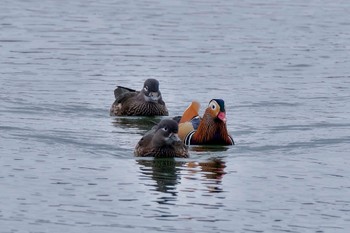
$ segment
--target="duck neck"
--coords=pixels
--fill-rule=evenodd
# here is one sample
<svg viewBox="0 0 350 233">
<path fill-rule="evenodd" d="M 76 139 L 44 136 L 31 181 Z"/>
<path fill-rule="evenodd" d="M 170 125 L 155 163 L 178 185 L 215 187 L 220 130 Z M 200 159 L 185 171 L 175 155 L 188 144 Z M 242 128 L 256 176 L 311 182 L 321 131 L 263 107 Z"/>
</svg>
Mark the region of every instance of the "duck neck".
<svg viewBox="0 0 350 233">
<path fill-rule="evenodd" d="M 231 141 L 228 135 L 228 130 L 227 132 L 226 124 L 222 121 L 221 120 L 212 118 L 210 115 L 205 113 L 196 131 L 193 135 L 192 140 L 193 141 L 199 144 L 208 144 L 212 143 L 219 144 L 231 144 Z"/>
</svg>

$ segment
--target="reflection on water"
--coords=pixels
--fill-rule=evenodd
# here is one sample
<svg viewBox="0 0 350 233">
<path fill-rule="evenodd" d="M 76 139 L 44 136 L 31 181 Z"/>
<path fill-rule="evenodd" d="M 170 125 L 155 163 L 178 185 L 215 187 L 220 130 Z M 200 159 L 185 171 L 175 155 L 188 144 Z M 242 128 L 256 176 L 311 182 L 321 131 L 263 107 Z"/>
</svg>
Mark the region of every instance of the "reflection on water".
<svg viewBox="0 0 350 233">
<path fill-rule="evenodd" d="M 176 186 L 179 182 L 181 168 L 186 162 L 177 161 L 173 158 L 155 158 L 150 160 L 142 159 L 138 159 L 136 163 L 140 164 L 141 173 L 146 176 L 149 177 L 156 182 L 156 191 L 173 194 L 171 195 L 176 196 L 177 191 L 176 190 Z"/>
<path fill-rule="evenodd" d="M 0 9 L 1 27 L 0 92 L 0 232 L 68 232 L 343 232 L 350 230 L 349 140 L 350 122 L 349 44 L 350 30 L 349 18 L 350 1 L 284 1 L 268 0 L 226 1 L 222 0 L 206 1 L 150 1 L 74 0 L 58 4 L 59 1 L 19 1 L 3 0 Z M 156 78 L 160 81 L 162 93 L 171 116 L 180 115 L 193 99 L 205 106 L 210 98 L 224 98 L 229 119 L 228 129 L 238 142 L 234 147 L 191 147 L 189 160 L 133 158 L 133 149 L 142 135 L 160 121 L 162 117 L 109 117 L 109 108 L 114 99 L 113 92 L 116 83 L 137 88 L 146 78 Z"/>
<path fill-rule="evenodd" d="M 201 177 L 202 183 L 206 185 L 207 190 L 210 192 L 221 192 L 223 191 L 221 183 L 223 176 L 227 173 L 223 170 L 226 168 L 225 162 L 220 158 L 209 158 L 211 159 L 201 162 L 190 162 L 185 165 L 190 169 L 190 174 L 194 175 L 195 174 L 200 173 Z"/>
<path fill-rule="evenodd" d="M 162 118 L 160 117 L 115 117 L 113 121 L 112 122 L 115 127 L 119 128 L 119 127 L 127 129 L 133 128 L 141 131 L 143 131 L 139 133 L 142 133 L 150 130 L 152 127 L 160 122 Z"/>
<path fill-rule="evenodd" d="M 231 146 L 211 145 L 195 145 L 190 147 L 192 151 L 199 152 L 222 152 L 227 151 L 230 147 Z"/>
<path fill-rule="evenodd" d="M 140 167 L 141 172 L 145 179 L 151 179 L 155 181 L 155 190 L 152 186 L 151 191 L 156 191 L 171 194 L 173 197 L 177 195 L 178 191 L 176 186 L 181 183 L 180 179 L 196 180 L 205 186 L 204 190 L 211 193 L 222 192 L 222 178 L 227 173 L 223 170 L 226 168 L 225 162 L 220 158 L 213 158 L 203 161 L 178 161 L 173 158 L 151 158 L 147 159 L 144 158 L 136 160 Z M 191 186 L 185 186 L 190 183 L 184 181 L 182 184 L 188 192 L 194 192 L 202 188 Z"/>
<path fill-rule="evenodd" d="M 222 159 L 218 158 L 211 158 L 211 159 L 204 162 L 189 162 L 187 165 L 187 167 L 192 168 L 198 167 L 199 166 L 201 171 L 206 178 L 212 180 L 221 181 L 222 178 L 225 173 L 224 170 L 226 166 L 224 161 Z"/>
</svg>

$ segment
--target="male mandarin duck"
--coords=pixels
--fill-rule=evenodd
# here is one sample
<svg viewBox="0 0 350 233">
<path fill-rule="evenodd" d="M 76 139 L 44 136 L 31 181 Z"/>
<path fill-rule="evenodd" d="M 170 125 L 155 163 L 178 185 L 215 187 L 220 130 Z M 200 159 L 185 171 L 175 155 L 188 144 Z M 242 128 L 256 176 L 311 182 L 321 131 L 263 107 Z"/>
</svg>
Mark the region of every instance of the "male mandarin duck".
<svg viewBox="0 0 350 233">
<path fill-rule="evenodd" d="M 148 156 L 157 157 L 169 158 L 170 157 L 179 157 L 186 158 L 189 156 L 187 147 L 181 140 L 178 136 L 178 124 L 175 120 L 169 119 L 165 119 L 161 121 L 142 137 L 137 144 L 134 152 L 135 156 L 144 157 Z"/>
<path fill-rule="evenodd" d="M 200 118 L 198 112 L 199 112 L 200 104 L 194 101 L 190 105 L 185 111 L 182 116 L 179 122 L 179 137 L 183 140 L 186 145 L 234 145 L 234 141 L 227 131 L 226 122 L 225 102 L 221 99 L 212 99 L 209 103 L 202 118 Z"/>
<path fill-rule="evenodd" d="M 115 100 L 110 109 L 110 115 L 113 116 L 168 116 L 168 111 L 162 97 L 161 93 L 159 89 L 159 84 L 158 80 L 154 79 L 147 79 L 144 83 L 144 85 L 141 91 L 138 91 L 131 89 L 125 87 L 119 86 L 114 90 Z"/>
</svg>

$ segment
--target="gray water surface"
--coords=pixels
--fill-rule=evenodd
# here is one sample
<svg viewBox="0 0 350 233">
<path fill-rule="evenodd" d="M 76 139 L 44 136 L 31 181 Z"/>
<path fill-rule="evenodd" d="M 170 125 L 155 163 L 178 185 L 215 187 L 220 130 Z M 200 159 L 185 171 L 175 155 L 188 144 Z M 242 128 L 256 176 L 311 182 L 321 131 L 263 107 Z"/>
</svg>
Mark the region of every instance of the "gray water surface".
<svg viewBox="0 0 350 233">
<path fill-rule="evenodd" d="M 74 1 L 2 0 L 0 11 L 0 232 L 259 232 L 350 232 L 350 172 L 349 168 L 350 136 L 350 1 L 260 1 L 256 0 L 234 1 L 161 1 L 157 0 L 125 1 L 100 0 L 90 1 Z M 157 78 L 171 116 L 179 116 L 193 99 L 202 104 L 201 115 L 211 98 L 221 98 L 225 100 L 227 112 L 227 127 L 236 142 L 236 146 L 212 148 L 190 147 L 190 159 L 161 160 L 149 158 L 141 159 L 133 157 L 133 150 L 139 138 L 161 118 L 117 118 L 109 116 L 109 108 L 114 99 L 113 90 L 117 84 L 140 90 L 146 78 Z"/>
</svg>

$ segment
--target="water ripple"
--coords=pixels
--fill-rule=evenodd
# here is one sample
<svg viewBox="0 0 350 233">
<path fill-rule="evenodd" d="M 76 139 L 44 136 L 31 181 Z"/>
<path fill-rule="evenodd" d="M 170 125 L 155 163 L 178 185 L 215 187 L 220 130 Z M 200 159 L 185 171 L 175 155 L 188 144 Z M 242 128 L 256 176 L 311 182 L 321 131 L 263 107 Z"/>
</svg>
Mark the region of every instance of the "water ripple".
<svg viewBox="0 0 350 233">
<path fill-rule="evenodd" d="M 0 100 L 0 223 L 2 232 L 44 232 L 48 229 L 53 232 L 270 232 L 343 232 L 350 229 L 349 174 L 348 163 L 350 117 L 349 86 L 349 1 L 307 1 L 297 0 L 292 2 L 247 0 L 239 2 L 227 1 L 129 1 L 123 0 L 65 1 L 63 5 L 54 1 L 21 1 L 3 0 L 0 10 L 1 23 Z M 227 126 L 237 144 L 232 147 L 191 146 L 189 159 L 159 159 L 134 157 L 133 150 L 141 136 L 163 118 L 110 117 L 108 110 L 114 99 L 113 90 L 117 84 L 140 90 L 145 78 L 157 78 L 171 117 L 181 115 L 191 101 L 198 100 L 201 104 L 200 116 L 211 98 L 221 98 L 225 100 L 228 119 Z"/>
</svg>

